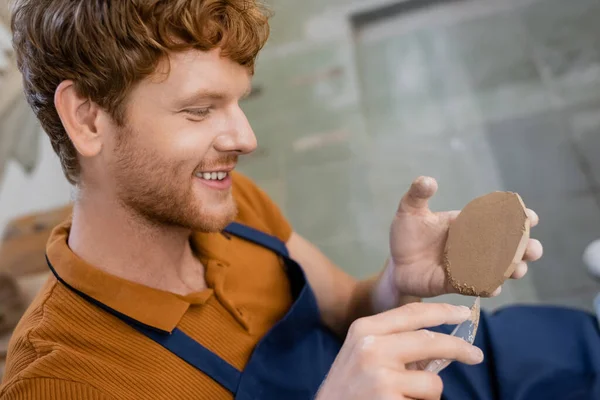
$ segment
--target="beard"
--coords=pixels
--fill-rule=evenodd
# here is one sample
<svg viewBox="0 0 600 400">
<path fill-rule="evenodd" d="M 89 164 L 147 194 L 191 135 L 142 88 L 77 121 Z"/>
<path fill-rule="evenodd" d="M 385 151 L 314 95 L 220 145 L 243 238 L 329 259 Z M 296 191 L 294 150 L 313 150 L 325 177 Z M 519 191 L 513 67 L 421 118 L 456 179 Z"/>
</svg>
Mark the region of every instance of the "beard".
<svg viewBox="0 0 600 400">
<path fill-rule="evenodd" d="M 235 219 L 238 211 L 231 190 L 223 191 L 213 190 L 198 184 L 193 172 L 213 170 L 226 165 L 236 164 L 237 156 L 230 155 L 210 160 L 204 160 L 191 172 L 188 161 L 175 161 L 162 159 L 158 151 L 152 152 L 134 144 L 135 133 L 128 128 L 118 134 L 119 139 L 115 150 L 116 156 L 113 173 L 116 181 L 117 197 L 119 202 L 136 216 L 141 217 L 152 225 L 176 227 L 187 229 L 197 232 L 219 232 Z"/>
</svg>

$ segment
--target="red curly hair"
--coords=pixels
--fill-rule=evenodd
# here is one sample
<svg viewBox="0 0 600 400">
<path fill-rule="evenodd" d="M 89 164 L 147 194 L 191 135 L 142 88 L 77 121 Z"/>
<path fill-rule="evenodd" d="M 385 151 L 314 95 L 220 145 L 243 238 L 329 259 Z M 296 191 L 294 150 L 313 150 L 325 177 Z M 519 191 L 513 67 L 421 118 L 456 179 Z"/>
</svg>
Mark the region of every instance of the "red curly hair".
<svg viewBox="0 0 600 400">
<path fill-rule="evenodd" d="M 76 150 L 65 131 L 54 105 L 54 93 L 63 80 L 73 80 L 78 94 L 94 102 L 111 114 L 117 124 L 123 125 L 126 99 L 134 85 L 155 71 L 159 62 L 173 52 L 195 49 L 205 51 L 220 48 L 223 55 L 253 71 L 255 59 L 269 36 L 268 13 L 266 8 L 255 0 L 16 0 L 11 7 L 13 42 L 19 68 L 23 75 L 25 94 L 60 159 L 66 178 L 75 185 L 80 171 Z"/>
</svg>

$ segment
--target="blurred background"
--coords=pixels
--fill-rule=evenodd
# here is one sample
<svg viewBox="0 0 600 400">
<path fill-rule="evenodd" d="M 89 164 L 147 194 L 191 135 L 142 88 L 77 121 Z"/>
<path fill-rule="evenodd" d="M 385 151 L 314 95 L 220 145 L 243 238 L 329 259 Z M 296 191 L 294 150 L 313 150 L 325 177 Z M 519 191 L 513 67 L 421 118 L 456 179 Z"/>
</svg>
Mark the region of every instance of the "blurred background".
<svg viewBox="0 0 600 400">
<path fill-rule="evenodd" d="M 431 205 L 436 210 L 459 209 L 475 197 L 496 190 L 516 191 L 541 216 L 541 224 L 532 232 L 545 246 L 545 258 L 534 264 L 525 280 L 507 283 L 500 297 L 482 302 L 488 310 L 511 303 L 551 303 L 592 310 L 592 300 L 600 286 L 585 270 L 581 257 L 587 245 L 600 237 L 600 23 L 600 0 L 268 0 L 274 11 L 271 39 L 258 60 L 253 95 L 242 103 L 259 140 L 259 150 L 241 162 L 240 167 L 274 198 L 297 231 L 313 241 L 340 266 L 359 278 L 379 272 L 388 253 L 388 227 L 400 198 L 417 175 L 432 175 L 441 186 Z M 48 231 L 61 216 L 72 194 L 52 150 L 22 98 L 19 75 L 12 59 L 5 9 L 1 4 L 0 39 L 0 231 L 4 231 L 4 247 L 0 254 L 0 268 L 16 276 L 28 299 L 45 277 L 42 248 Z M 444 300 L 462 304 L 471 301 L 452 295 Z M 24 248 L 32 261 L 23 262 Z"/>
</svg>

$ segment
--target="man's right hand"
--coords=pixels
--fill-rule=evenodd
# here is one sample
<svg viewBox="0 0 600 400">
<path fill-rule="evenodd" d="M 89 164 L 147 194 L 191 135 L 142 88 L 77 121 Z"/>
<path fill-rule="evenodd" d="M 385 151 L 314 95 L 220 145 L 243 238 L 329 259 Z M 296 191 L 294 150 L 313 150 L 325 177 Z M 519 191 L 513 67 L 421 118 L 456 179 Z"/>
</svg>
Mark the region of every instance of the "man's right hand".
<svg viewBox="0 0 600 400">
<path fill-rule="evenodd" d="M 448 359 L 470 364 L 477 364 L 483 361 L 483 353 L 476 347 L 459 338 L 429 331 L 423 329 L 444 324 L 458 324 L 469 318 L 471 312 L 468 308 L 443 304 L 413 303 L 383 313 L 357 320 L 352 324 L 345 342 L 317 395 L 316 400 L 340 400 L 367 399 L 372 400 L 397 399 L 420 399 L 424 400 L 437 399 L 441 397 L 443 386 L 441 378 L 434 373 L 416 370 L 415 366 L 427 361 L 437 359 Z"/>
</svg>

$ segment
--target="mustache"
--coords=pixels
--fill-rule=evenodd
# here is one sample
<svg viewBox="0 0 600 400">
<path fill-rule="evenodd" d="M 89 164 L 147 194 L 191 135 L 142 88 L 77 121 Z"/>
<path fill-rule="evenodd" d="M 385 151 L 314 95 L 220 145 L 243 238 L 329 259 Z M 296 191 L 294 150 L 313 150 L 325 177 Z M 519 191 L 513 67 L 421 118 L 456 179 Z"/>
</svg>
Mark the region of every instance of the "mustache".
<svg viewBox="0 0 600 400">
<path fill-rule="evenodd" d="M 238 161 L 239 155 L 226 155 L 228 156 L 223 156 L 219 158 L 207 160 L 202 160 L 197 167 L 195 171 L 206 171 L 215 170 L 232 167 L 236 165 Z"/>
</svg>

